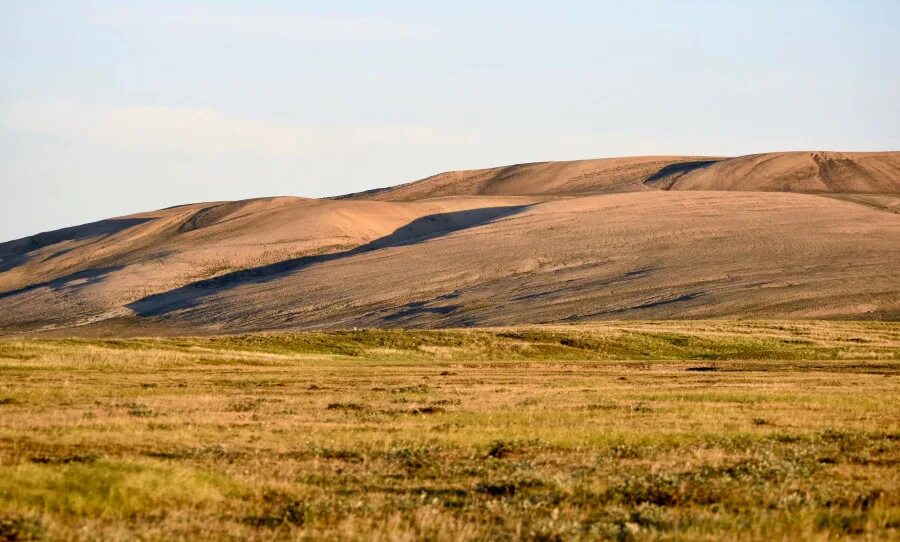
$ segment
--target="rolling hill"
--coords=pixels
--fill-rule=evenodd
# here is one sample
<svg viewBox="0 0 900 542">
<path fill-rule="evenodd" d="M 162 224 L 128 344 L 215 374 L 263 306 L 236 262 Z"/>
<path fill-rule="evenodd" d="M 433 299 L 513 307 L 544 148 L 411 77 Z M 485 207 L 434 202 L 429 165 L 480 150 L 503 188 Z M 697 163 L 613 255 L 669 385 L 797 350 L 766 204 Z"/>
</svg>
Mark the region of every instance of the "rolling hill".
<svg viewBox="0 0 900 542">
<path fill-rule="evenodd" d="M 538 163 L 474 171 L 448 172 L 405 185 L 325 200 L 285 197 L 187 205 L 96 222 L 0 244 L 0 333 L 119 334 L 217 333 L 286 329 L 405 326 L 414 327 L 479 326 L 643 318 L 898 318 L 900 307 L 900 153 L 797 152 L 729 158 L 695 157 L 645 157 Z"/>
<path fill-rule="evenodd" d="M 652 189 L 804 192 L 811 193 L 897 193 L 900 189 L 900 152 L 860 153 L 818 152 L 784 152 L 751 155 L 734 158 L 698 157 L 670 157 L 656 156 L 522 164 L 488 169 L 446 172 L 408 184 L 349 195 L 344 198 L 390 201 L 412 201 L 443 196 L 480 195 L 578 196 L 602 193 L 644 191 Z"/>
</svg>

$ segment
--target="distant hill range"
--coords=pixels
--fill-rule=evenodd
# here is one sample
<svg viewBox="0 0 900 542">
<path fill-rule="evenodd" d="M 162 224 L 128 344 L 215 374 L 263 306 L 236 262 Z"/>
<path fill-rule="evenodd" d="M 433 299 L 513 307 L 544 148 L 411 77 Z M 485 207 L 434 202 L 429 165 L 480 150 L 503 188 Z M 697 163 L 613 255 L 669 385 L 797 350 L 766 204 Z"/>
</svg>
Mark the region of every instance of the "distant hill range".
<svg viewBox="0 0 900 542">
<path fill-rule="evenodd" d="M 480 170 L 447 172 L 408 184 L 323 200 L 288 197 L 192 204 L 71 227 L 0 244 L 0 334 L 196 334 L 320 328 L 493 326 L 631 319 L 696 318 L 793 318 L 898 319 L 900 310 L 900 153 L 785 152 L 736 157 L 638 157 L 524 164 Z"/>
</svg>

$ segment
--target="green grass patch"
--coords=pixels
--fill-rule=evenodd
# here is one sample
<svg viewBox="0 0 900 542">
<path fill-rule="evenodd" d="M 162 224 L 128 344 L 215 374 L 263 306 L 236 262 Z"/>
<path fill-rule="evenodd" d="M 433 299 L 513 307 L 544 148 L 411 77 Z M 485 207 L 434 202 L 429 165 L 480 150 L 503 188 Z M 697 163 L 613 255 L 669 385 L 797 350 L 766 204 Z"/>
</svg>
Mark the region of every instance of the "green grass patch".
<svg viewBox="0 0 900 542">
<path fill-rule="evenodd" d="M 208 506 L 239 494 L 238 486 L 224 477 L 184 466 L 171 465 L 150 460 L 99 460 L 87 462 L 46 463 L 28 463 L 0 466 L 0 504 L 7 507 L 14 505 L 34 511 L 66 516 L 93 517 L 103 516 L 122 517 L 145 514 L 174 507 L 195 507 Z"/>
</svg>

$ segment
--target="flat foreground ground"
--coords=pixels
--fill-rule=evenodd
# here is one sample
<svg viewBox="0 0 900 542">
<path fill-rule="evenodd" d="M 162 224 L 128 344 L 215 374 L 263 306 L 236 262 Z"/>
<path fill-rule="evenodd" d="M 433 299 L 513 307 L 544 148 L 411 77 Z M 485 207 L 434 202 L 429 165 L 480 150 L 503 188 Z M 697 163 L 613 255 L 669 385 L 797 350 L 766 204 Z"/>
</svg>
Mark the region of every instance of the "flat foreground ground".
<svg viewBox="0 0 900 542">
<path fill-rule="evenodd" d="M 900 327 L 894 323 L 759 322 L 644 322 L 572 327 L 434 331 L 365 331 L 209 338 L 92 340 L 3 339 L 0 343 L 0 540 L 394 539 L 398 540 L 523 539 L 533 540 L 660 539 L 898 539 L 900 529 Z"/>
</svg>

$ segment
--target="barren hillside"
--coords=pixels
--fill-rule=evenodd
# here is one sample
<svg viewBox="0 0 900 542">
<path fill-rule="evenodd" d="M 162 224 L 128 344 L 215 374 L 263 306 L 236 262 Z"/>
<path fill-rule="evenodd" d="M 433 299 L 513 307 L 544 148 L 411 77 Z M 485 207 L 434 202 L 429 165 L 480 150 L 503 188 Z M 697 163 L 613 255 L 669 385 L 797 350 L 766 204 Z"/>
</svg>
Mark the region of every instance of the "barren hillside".
<svg viewBox="0 0 900 542">
<path fill-rule="evenodd" d="M 411 184 L 335 200 L 273 198 L 188 205 L 107 220 L 0 244 L 0 333 L 56 330 L 84 333 L 103 328 L 130 333 L 180 333 L 365 326 L 474 326 L 638 318 L 733 317 L 826 318 L 898 318 L 900 311 L 900 235 L 898 153 L 821 153 L 764 154 L 731 159 L 693 157 L 633 158 L 535 164 L 443 174 Z"/>
<path fill-rule="evenodd" d="M 714 163 L 706 167 L 697 169 L 675 180 L 670 189 L 768 191 L 825 193 L 871 193 L 900 192 L 900 152 L 886 153 L 793 152 L 762 154 L 735 158 Z"/>
<path fill-rule="evenodd" d="M 391 201 L 410 201 L 434 197 L 456 195 L 522 195 L 573 196 L 603 193 L 669 189 L 765 191 L 829 193 L 900 193 L 900 152 L 858 153 L 816 152 L 785 152 L 752 155 L 733 158 L 656 156 L 522 164 L 488 169 L 446 172 L 404 185 L 350 195 L 345 197 Z"/>
</svg>

